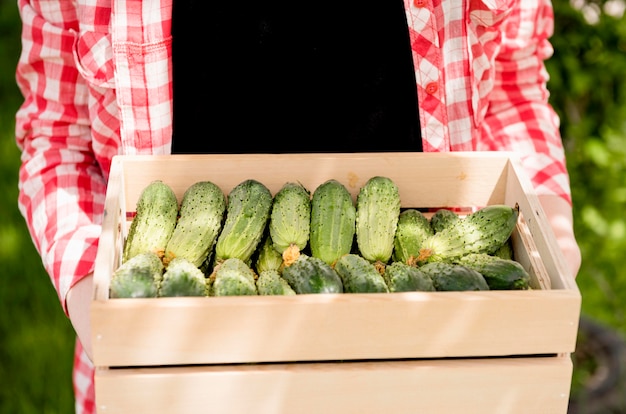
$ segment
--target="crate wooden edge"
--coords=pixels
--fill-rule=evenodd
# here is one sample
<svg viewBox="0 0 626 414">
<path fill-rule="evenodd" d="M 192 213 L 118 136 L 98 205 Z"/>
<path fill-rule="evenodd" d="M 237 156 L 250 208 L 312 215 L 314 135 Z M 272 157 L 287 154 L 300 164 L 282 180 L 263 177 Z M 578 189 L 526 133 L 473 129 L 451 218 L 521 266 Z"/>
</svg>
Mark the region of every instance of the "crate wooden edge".
<svg viewBox="0 0 626 414">
<path fill-rule="evenodd" d="M 523 171 L 523 167 L 518 157 L 511 157 L 509 161 L 509 167 L 516 171 L 517 181 L 509 180 L 508 186 L 519 186 L 525 197 L 515 201 L 521 204 L 520 209 L 533 214 L 524 214 L 521 219 L 524 229 L 528 230 L 529 234 L 525 236 L 528 241 L 532 241 L 534 251 L 546 252 L 541 259 L 542 263 L 550 277 L 549 283 L 551 288 L 570 290 L 580 296 L 579 288 L 571 274 L 562 251 L 558 248 L 558 243 L 546 214 L 540 203 L 539 198 L 533 189 L 530 181 Z"/>
<path fill-rule="evenodd" d="M 210 404 L 212 412 L 233 414 L 244 413 L 309 413 L 384 412 L 390 410 L 397 414 L 419 412 L 501 414 L 537 412 L 567 413 L 572 363 L 568 354 L 546 357 L 500 358 L 449 360 L 365 361 L 353 362 L 322 362 L 306 364 L 274 364 L 224 365 L 160 368 L 96 369 L 96 406 L 100 414 L 138 412 L 187 414 L 202 411 Z"/>
<path fill-rule="evenodd" d="M 559 290 L 528 292 L 517 291 L 497 292 L 412 292 L 389 294 L 327 295 L 305 295 L 297 297 L 161 298 L 156 303 L 150 299 L 118 299 L 113 306 L 99 300 L 92 303 L 94 363 L 98 366 L 165 365 L 216 363 L 302 361 L 335 359 L 426 358 L 497 356 L 516 354 L 574 352 L 578 320 L 576 313 L 578 299 L 571 291 Z M 369 315 L 366 322 L 361 319 L 364 314 Z"/>
</svg>

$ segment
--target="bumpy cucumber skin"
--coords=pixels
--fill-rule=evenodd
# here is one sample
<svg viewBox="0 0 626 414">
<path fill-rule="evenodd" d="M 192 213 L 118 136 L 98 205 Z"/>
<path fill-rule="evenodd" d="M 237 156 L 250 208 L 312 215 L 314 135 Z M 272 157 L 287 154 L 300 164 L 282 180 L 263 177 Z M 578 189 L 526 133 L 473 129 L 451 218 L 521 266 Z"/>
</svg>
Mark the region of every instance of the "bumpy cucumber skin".
<svg viewBox="0 0 626 414">
<path fill-rule="evenodd" d="M 332 266 L 339 257 L 350 252 L 353 246 L 356 222 L 356 208 L 351 195 L 345 186 L 337 180 L 332 179 L 323 183 L 313 192 L 311 204 L 311 231 L 309 244 L 312 256 L 320 259 Z"/>
<path fill-rule="evenodd" d="M 255 261 L 255 271 L 260 275 L 263 271 L 274 270 L 280 271 L 283 261 L 282 255 L 274 247 L 271 237 L 267 234 L 265 235 L 258 249 L 258 254 Z"/>
<path fill-rule="evenodd" d="M 178 221 L 166 248 L 164 260 L 167 263 L 177 257 L 185 258 L 199 268 L 209 255 L 215 244 L 221 228 L 226 206 L 226 198 L 220 187 L 209 181 L 201 181 L 193 184 L 185 191 L 181 203 Z"/>
<path fill-rule="evenodd" d="M 394 248 L 392 258 L 394 262 L 402 262 L 408 264 L 414 264 L 418 257 L 422 246 L 425 240 L 434 234 L 434 232 L 427 217 L 418 210 L 414 209 L 406 209 L 400 213 L 394 240 Z"/>
<path fill-rule="evenodd" d="M 256 282 L 257 290 L 259 295 L 282 295 L 287 296 L 292 295 L 296 295 L 296 293 L 277 270 L 266 270 L 261 272 L 260 272 Z"/>
<path fill-rule="evenodd" d="M 215 247 L 215 260 L 216 265 L 229 258 L 238 258 L 249 264 L 251 257 L 263 238 L 271 210 L 273 198 L 268 188 L 257 180 L 248 179 L 235 186 L 229 193 L 225 221 Z"/>
<path fill-rule="evenodd" d="M 474 270 L 464 266 L 456 264 L 444 262 L 432 262 L 421 266 L 420 270 L 431 278 L 434 286 L 437 291 L 479 291 L 490 290 L 488 285 L 482 274 Z"/>
<path fill-rule="evenodd" d="M 123 263 L 140 253 L 153 252 L 163 257 L 167 244 L 173 233 L 175 228 L 179 211 L 178 201 L 175 194 L 169 185 L 159 180 L 155 180 L 146 186 L 141 193 L 136 204 L 136 213 L 130 225 L 129 230 L 124 246 L 122 259 Z"/>
<path fill-rule="evenodd" d="M 176 257 L 170 261 L 163 275 L 158 296 L 161 297 L 201 296 L 208 296 L 206 279 L 204 273 L 189 260 L 182 257 Z"/>
<path fill-rule="evenodd" d="M 115 271 L 112 276 L 110 284 L 110 298 L 152 298 L 157 297 L 163 273 L 164 267 L 160 257 L 156 253 L 150 252 L 144 252 L 136 255 L 120 265 Z"/>
<path fill-rule="evenodd" d="M 419 263 L 443 261 L 453 261 L 469 253 L 483 253 L 492 254 L 507 241 L 515 228 L 519 214 L 519 209 L 504 205 L 491 205 L 482 208 L 472 213 L 425 240 L 420 253 Z"/>
<path fill-rule="evenodd" d="M 511 239 L 509 238 L 504 244 L 493 253 L 493 255 L 507 260 L 515 260 L 514 251 Z"/>
<path fill-rule="evenodd" d="M 282 276 L 289 284 L 297 294 L 343 293 L 343 288 L 342 282 L 336 271 L 328 264 L 321 259 L 303 254 L 301 254 L 291 265 L 283 268 Z"/>
<path fill-rule="evenodd" d="M 297 247 L 298 251 L 303 250 L 308 245 L 311 222 L 311 196 L 309 192 L 305 187 L 298 183 L 288 182 L 275 194 L 269 220 L 269 227 L 270 235 L 276 250 L 282 254 L 289 248 L 293 246 Z"/>
<path fill-rule="evenodd" d="M 469 254 L 459 259 L 458 263 L 475 270 L 483 275 L 491 290 L 525 290 L 530 288 L 530 275 L 520 263 L 515 261 L 485 254 Z"/>
<path fill-rule="evenodd" d="M 357 196 L 356 209 L 356 237 L 358 249 L 362 257 L 371 262 L 388 263 L 392 256 L 394 244 L 394 239 L 401 207 L 401 203 L 398 186 L 388 177 L 376 176 L 369 179 L 361 188 Z"/>
<path fill-rule="evenodd" d="M 335 264 L 335 270 L 340 277 L 344 287 L 344 292 L 349 293 L 388 293 L 389 290 L 383 277 L 374 264 L 357 254 L 346 254 L 337 260 Z"/>
<path fill-rule="evenodd" d="M 256 287 L 255 275 L 251 268 L 242 260 L 236 257 L 232 257 L 223 261 L 215 268 L 213 273 L 210 278 L 209 285 L 209 296 L 232 296 L 255 295 L 259 294 Z"/>
<path fill-rule="evenodd" d="M 431 228 L 432 228 L 434 233 L 437 233 L 448 227 L 462 218 L 455 212 L 446 208 L 442 208 L 435 211 L 435 213 L 431 216 L 430 221 Z"/>
<path fill-rule="evenodd" d="M 394 262 L 387 266 L 386 267 L 383 276 L 390 292 L 426 291 L 435 291 L 435 288 L 432 279 L 418 268 L 414 266 L 401 262 Z"/>
</svg>

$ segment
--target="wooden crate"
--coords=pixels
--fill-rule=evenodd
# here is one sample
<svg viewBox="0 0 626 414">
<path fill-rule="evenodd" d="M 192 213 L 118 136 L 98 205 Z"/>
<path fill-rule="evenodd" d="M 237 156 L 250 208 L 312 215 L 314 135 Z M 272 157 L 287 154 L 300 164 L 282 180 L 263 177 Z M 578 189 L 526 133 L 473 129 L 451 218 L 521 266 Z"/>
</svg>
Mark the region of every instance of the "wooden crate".
<svg viewBox="0 0 626 414">
<path fill-rule="evenodd" d="M 394 412 L 423 411 L 439 400 L 437 412 L 501 412 L 566 412 L 572 368 L 570 354 L 575 348 L 581 297 L 574 280 L 566 273 L 566 266 L 542 210 L 518 159 L 509 153 L 441 153 L 288 154 L 121 156 L 114 158 L 106 201 L 105 216 L 94 278 L 94 299 L 91 309 L 97 404 L 101 413 L 139 412 L 192 413 L 209 404 L 216 412 L 380 412 L 383 407 L 393 407 Z M 435 208 L 456 206 L 474 208 L 501 203 L 520 206 L 520 220 L 512 238 L 516 257 L 532 275 L 532 291 L 436 292 L 199 298 L 113 299 L 108 298 L 110 276 L 119 263 L 130 216 L 142 189 L 154 179 L 161 179 L 172 187 L 180 199 L 187 187 L 197 180 L 211 180 L 226 192 L 245 179 L 256 178 L 274 193 L 287 181 L 299 181 L 311 191 L 330 177 L 342 181 L 355 197 L 360 187 L 375 174 L 390 177 L 398 185 L 403 207 Z"/>
</svg>

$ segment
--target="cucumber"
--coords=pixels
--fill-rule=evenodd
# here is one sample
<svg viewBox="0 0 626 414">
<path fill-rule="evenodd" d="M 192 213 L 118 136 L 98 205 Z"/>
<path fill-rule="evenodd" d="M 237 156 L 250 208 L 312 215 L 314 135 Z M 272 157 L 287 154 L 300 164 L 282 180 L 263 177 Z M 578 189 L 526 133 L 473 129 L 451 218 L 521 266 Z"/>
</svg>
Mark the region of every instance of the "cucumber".
<svg viewBox="0 0 626 414">
<path fill-rule="evenodd" d="M 519 209 L 504 205 L 491 205 L 482 208 L 453 223 L 449 226 L 425 240 L 417 262 L 421 264 L 428 262 L 445 261 L 451 262 L 469 253 L 484 253 L 491 254 L 498 250 L 509 238 L 515 228 L 519 214 Z"/>
<path fill-rule="evenodd" d="M 269 222 L 269 231 L 275 249 L 282 254 L 285 265 L 291 264 L 308 244 L 311 224 L 311 197 L 309 192 L 305 187 L 298 183 L 288 182 L 278 191 L 274 197 Z"/>
<path fill-rule="evenodd" d="M 400 213 L 401 204 L 399 190 L 395 183 L 388 177 L 376 176 L 369 179 L 361 188 L 357 196 L 356 207 L 356 241 L 361 256 L 379 267 L 384 266 L 392 257 L 395 235 Z"/>
<path fill-rule="evenodd" d="M 141 193 L 136 204 L 136 213 L 130 225 L 123 249 L 122 263 L 141 253 L 152 252 L 163 258 L 167 244 L 173 233 L 175 228 L 179 211 L 178 201 L 172 189 L 162 181 L 156 180 L 146 186 Z"/>
<path fill-rule="evenodd" d="M 209 280 L 209 296 L 233 296 L 254 295 L 258 294 L 256 287 L 255 275 L 252 269 L 241 259 L 237 257 L 232 257 L 220 262 L 215 268 Z"/>
<path fill-rule="evenodd" d="M 332 266 L 340 256 L 351 252 L 354 241 L 356 217 L 356 209 L 351 195 L 345 186 L 337 180 L 330 179 L 317 187 L 313 193 L 311 203 L 311 222 L 310 245 L 311 255 L 322 260 Z"/>
<path fill-rule="evenodd" d="M 434 234 L 434 232 L 427 217 L 422 214 L 419 210 L 413 209 L 406 209 L 400 213 L 394 240 L 394 248 L 392 258 L 394 262 L 402 262 L 411 265 L 415 264 L 419 256 L 420 250 L 425 240 Z"/>
<path fill-rule="evenodd" d="M 504 244 L 493 253 L 493 255 L 507 260 L 515 260 L 513 246 L 511 238 L 509 238 Z"/>
<path fill-rule="evenodd" d="M 260 275 L 263 271 L 272 270 L 280 271 L 283 263 L 283 257 L 274 247 L 271 237 L 267 234 L 263 239 L 258 249 L 255 261 L 255 269 L 257 274 Z"/>
<path fill-rule="evenodd" d="M 259 181 L 248 179 L 235 186 L 229 193 L 225 221 L 215 247 L 215 263 L 218 264 L 229 258 L 238 258 L 250 265 L 250 259 L 263 238 L 270 214 L 273 198 L 269 189 Z"/>
<path fill-rule="evenodd" d="M 414 266 L 401 262 L 394 262 L 387 266 L 386 267 L 383 276 L 390 292 L 421 291 L 434 291 L 435 289 L 432 279 L 418 268 Z"/>
<path fill-rule="evenodd" d="M 185 258 L 196 267 L 200 267 L 204 263 L 215 244 L 221 228 L 226 206 L 226 198 L 220 187 L 209 181 L 201 181 L 193 184 L 185 191 L 181 203 L 178 221 L 166 248 L 164 260 L 165 264 L 178 257 Z"/>
<path fill-rule="evenodd" d="M 186 258 L 182 257 L 175 257 L 168 264 L 163 275 L 158 296 L 163 297 L 196 296 L 208 296 L 206 279 L 204 274 L 199 268 Z"/>
<path fill-rule="evenodd" d="M 444 208 L 436 210 L 430 219 L 430 224 L 432 229 L 434 233 L 437 233 L 448 227 L 457 221 L 461 218 L 457 213 L 451 210 Z"/>
<path fill-rule="evenodd" d="M 432 262 L 424 265 L 419 268 L 423 273 L 430 277 L 436 290 L 439 291 L 480 291 L 489 290 L 489 287 L 483 275 L 474 270 L 462 265 L 444 262 Z"/>
<path fill-rule="evenodd" d="M 119 266 L 113 274 L 110 283 L 110 298 L 152 298 L 157 297 L 160 283 L 162 278 L 164 267 L 161 258 L 155 253 L 151 251 L 137 254 Z"/>
<path fill-rule="evenodd" d="M 343 287 L 341 279 L 335 270 L 328 264 L 321 259 L 304 254 L 302 254 L 289 266 L 285 266 L 282 272 L 282 276 L 297 294 L 341 293 L 343 292 Z"/>
<path fill-rule="evenodd" d="M 483 275 L 491 290 L 525 290 L 530 288 L 530 275 L 522 265 L 515 261 L 485 254 L 469 254 L 459 259 L 460 264 L 475 270 Z"/>
<path fill-rule="evenodd" d="M 265 270 L 260 272 L 256 281 L 257 290 L 259 295 L 295 295 L 296 293 L 277 270 Z"/>
<path fill-rule="evenodd" d="M 374 264 L 357 254 L 345 254 L 336 261 L 334 269 L 341 279 L 344 288 L 344 292 L 349 293 L 388 293 L 389 290 L 382 275 Z"/>
</svg>

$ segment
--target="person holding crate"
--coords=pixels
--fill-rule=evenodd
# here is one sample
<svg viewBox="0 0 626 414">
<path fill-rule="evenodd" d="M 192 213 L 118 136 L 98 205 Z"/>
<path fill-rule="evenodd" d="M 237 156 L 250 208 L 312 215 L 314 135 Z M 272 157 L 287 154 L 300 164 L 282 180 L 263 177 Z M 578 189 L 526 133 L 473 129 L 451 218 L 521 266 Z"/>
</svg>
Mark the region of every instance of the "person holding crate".
<svg viewBox="0 0 626 414">
<path fill-rule="evenodd" d="M 74 380 L 77 413 L 95 413 L 89 318 L 93 272 L 111 158 L 117 154 L 166 154 L 173 153 L 420 151 L 512 151 L 518 153 L 546 212 L 574 278 L 582 260 L 573 230 L 572 203 L 558 117 L 548 103 L 547 73 L 543 63 L 553 53 L 549 40 L 554 25 L 550 0 L 515 1 L 511 0 L 401 0 L 343 4 L 330 1 L 315 4 L 274 0 L 231 2 L 108 0 L 51 1 L 19 0 L 23 49 L 17 68 L 17 81 L 25 99 L 16 116 L 16 141 L 22 152 L 19 205 L 39 253 L 78 336 Z"/>
</svg>

